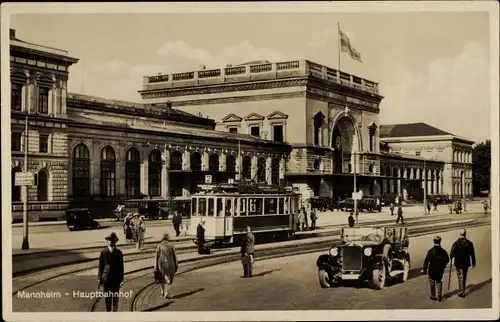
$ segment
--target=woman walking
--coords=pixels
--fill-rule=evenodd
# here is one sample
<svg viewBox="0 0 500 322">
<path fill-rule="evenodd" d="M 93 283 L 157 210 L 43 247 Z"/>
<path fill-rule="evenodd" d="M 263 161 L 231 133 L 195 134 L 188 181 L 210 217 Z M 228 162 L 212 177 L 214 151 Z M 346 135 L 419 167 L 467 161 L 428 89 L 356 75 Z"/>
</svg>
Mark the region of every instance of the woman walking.
<svg viewBox="0 0 500 322">
<path fill-rule="evenodd" d="M 163 298 L 171 298 L 169 295 L 170 287 L 173 282 L 174 276 L 178 269 L 178 262 L 174 245 L 170 241 L 170 236 L 168 233 L 164 233 L 162 240 L 157 247 L 155 256 L 154 273 L 154 277 L 156 282 L 160 284 L 161 289 Z"/>
</svg>

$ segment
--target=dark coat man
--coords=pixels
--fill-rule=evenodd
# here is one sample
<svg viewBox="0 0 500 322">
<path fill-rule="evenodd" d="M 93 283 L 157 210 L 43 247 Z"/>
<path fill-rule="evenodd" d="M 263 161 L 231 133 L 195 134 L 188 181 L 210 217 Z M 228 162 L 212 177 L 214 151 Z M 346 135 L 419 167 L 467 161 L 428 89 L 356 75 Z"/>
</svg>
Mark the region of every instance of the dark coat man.
<svg viewBox="0 0 500 322">
<path fill-rule="evenodd" d="M 205 221 L 203 218 L 198 225 L 197 228 L 197 233 L 198 253 L 201 254 L 207 254 L 207 250 L 205 248 L 205 229 L 204 227 Z"/>
<path fill-rule="evenodd" d="M 180 234 L 180 227 L 182 223 L 182 215 L 177 211 L 175 211 L 173 216 L 172 219 L 173 226 L 176 233 L 176 236 L 177 238 Z"/>
<path fill-rule="evenodd" d="M 348 223 L 349 227 L 354 227 L 355 221 L 353 215 L 352 211 L 348 217 Z"/>
<path fill-rule="evenodd" d="M 400 218 L 401 219 L 401 223 L 404 224 L 403 212 L 402 207 L 400 204 L 398 207 L 398 214 L 396 223 L 399 223 Z"/>
<path fill-rule="evenodd" d="M 313 210 L 312 209 L 310 214 L 311 224 L 311 230 L 314 230 L 316 228 L 316 224 L 317 216 L 315 211 Z"/>
<path fill-rule="evenodd" d="M 253 265 L 253 261 L 255 242 L 255 238 L 252 232 L 251 233 L 251 228 L 247 226 L 247 232 L 242 241 L 241 250 L 240 248 L 241 255 L 241 259 L 244 272 L 244 277 L 252 277 Z"/>
<path fill-rule="evenodd" d="M 98 287 L 103 286 L 103 291 L 109 293 L 105 295 L 106 312 L 112 312 L 118 311 L 118 293 L 123 282 L 124 278 L 124 265 L 122 252 L 116 248 L 116 243 L 119 239 L 116 234 L 113 232 L 108 236 L 104 238 L 108 241 L 108 246 L 101 251 L 99 260 L 98 277 Z"/>
<path fill-rule="evenodd" d="M 473 243 L 466 238 L 466 230 L 462 229 L 459 233 L 459 237 L 457 241 L 453 244 L 451 249 L 450 256 L 451 260 L 455 259 L 454 264 L 456 269 L 459 287 L 459 297 L 465 297 L 465 291 L 467 278 L 467 274 L 469 267 L 475 268 L 476 264 L 476 261 L 474 248 Z"/>
<path fill-rule="evenodd" d="M 424 261 L 422 272 L 424 274 L 428 273 L 430 287 L 431 297 L 430 295 L 431 300 L 435 300 L 442 301 L 442 279 L 447 265 L 449 261 L 449 257 L 447 252 L 441 247 L 441 239 L 438 235 L 434 239 L 434 246 L 428 251 Z M 436 289 L 437 291 L 437 299 L 436 296 Z"/>
</svg>

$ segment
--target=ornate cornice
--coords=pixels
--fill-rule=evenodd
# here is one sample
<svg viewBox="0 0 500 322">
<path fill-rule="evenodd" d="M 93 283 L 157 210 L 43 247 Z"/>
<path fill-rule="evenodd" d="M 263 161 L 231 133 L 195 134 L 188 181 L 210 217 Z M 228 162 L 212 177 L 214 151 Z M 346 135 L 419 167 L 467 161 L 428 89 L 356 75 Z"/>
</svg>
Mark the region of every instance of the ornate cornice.
<svg viewBox="0 0 500 322">
<path fill-rule="evenodd" d="M 301 78 L 296 78 L 268 81 L 261 81 L 238 83 L 226 83 L 214 85 L 207 85 L 193 86 L 182 88 L 166 88 L 155 90 L 138 91 L 143 99 L 148 99 L 170 97 L 211 94 L 232 92 L 245 91 L 280 88 L 286 87 L 307 86 L 307 77 L 299 77 Z"/>
<path fill-rule="evenodd" d="M 283 93 L 268 94 L 256 95 L 252 95 L 233 97 L 223 98 L 203 99 L 193 100 L 179 101 L 172 104 L 176 107 L 182 106 L 201 105 L 209 105 L 222 104 L 235 103 L 266 100 L 285 99 L 300 97 L 305 97 L 305 91 L 301 91 L 303 92 Z"/>
<path fill-rule="evenodd" d="M 381 109 L 367 106 L 351 102 L 336 98 L 321 94 L 310 92 L 308 87 L 308 91 L 306 95 L 306 98 L 319 100 L 323 101 L 340 106 L 346 106 L 350 108 L 379 114 L 380 110 Z"/>
</svg>

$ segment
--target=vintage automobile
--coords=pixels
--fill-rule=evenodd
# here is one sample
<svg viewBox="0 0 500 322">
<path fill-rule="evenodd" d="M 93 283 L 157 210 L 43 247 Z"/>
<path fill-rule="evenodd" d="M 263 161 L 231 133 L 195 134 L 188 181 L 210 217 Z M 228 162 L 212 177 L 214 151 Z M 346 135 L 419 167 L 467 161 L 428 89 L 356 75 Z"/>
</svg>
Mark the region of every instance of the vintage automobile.
<svg viewBox="0 0 500 322">
<path fill-rule="evenodd" d="M 66 220 L 67 226 L 70 231 L 81 230 L 93 229 L 97 229 L 101 228 L 100 223 L 93 219 L 91 212 L 86 208 L 78 208 L 74 209 L 66 209 Z"/>
<path fill-rule="evenodd" d="M 380 203 L 377 207 L 377 198 L 373 197 L 363 197 L 362 199 L 358 201 L 358 210 L 361 212 L 367 211 L 370 212 L 375 212 L 373 211 L 381 212 L 382 206 Z M 344 207 L 346 211 L 354 211 L 354 199 L 350 198 L 345 201 L 345 205 Z"/>
<path fill-rule="evenodd" d="M 326 288 L 338 286 L 345 280 L 367 282 L 371 288 L 380 290 L 385 286 L 388 279 L 398 279 L 401 283 L 407 280 L 410 268 L 410 256 L 408 252 L 409 241 L 406 227 L 400 228 L 361 227 L 357 228 L 342 228 L 340 245 L 335 245 L 329 250 L 329 254 L 321 254 L 317 261 L 319 283 L 322 288 Z"/>
</svg>

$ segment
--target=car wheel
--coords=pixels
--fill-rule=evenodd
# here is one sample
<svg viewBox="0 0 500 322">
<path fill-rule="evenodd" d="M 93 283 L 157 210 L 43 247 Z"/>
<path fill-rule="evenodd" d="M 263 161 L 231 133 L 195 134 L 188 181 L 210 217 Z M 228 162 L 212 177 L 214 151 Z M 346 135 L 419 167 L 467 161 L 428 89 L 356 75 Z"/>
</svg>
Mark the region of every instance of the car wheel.
<svg viewBox="0 0 500 322">
<path fill-rule="evenodd" d="M 385 285 L 386 275 L 386 268 L 384 264 L 382 263 L 380 268 L 372 270 L 372 277 L 368 282 L 370 287 L 374 289 L 379 290 L 383 289 Z"/>
<path fill-rule="evenodd" d="M 76 229 L 73 227 L 68 227 L 69 231 L 73 231 Z"/>
<path fill-rule="evenodd" d="M 402 283 L 406 282 L 408 278 L 410 269 L 410 263 L 409 261 L 405 259 L 403 266 L 403 273 L 401 274 L 400 281 Z"/>
<path fill-rule="evenodd" d="M 321 268 L 318 271 L 318 277 L 321 288 L 331 288 L 332 286 L 329 276 L 325 269 Z"/>
</svg>

